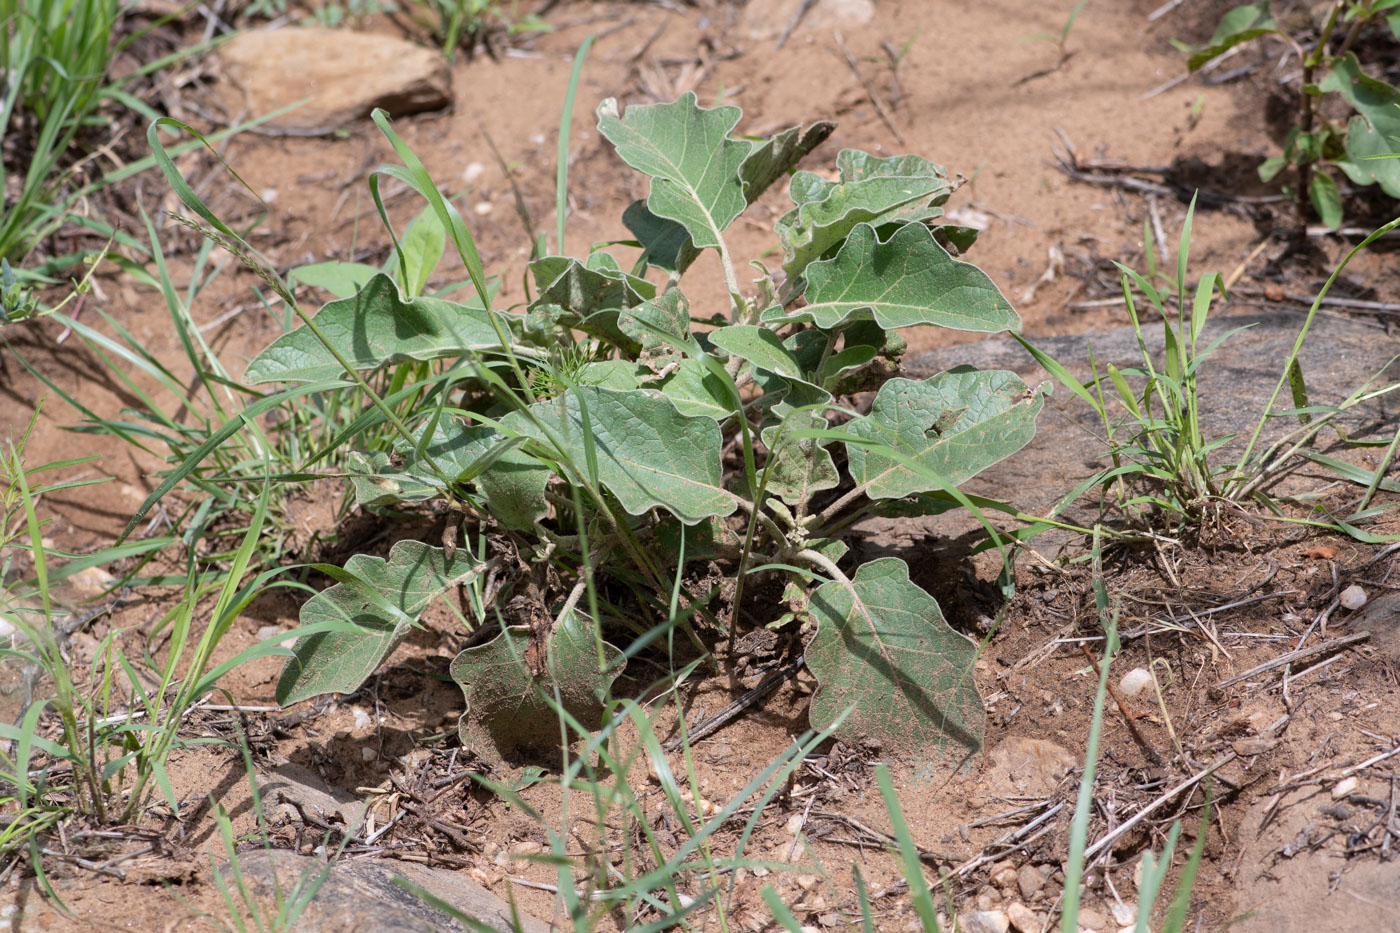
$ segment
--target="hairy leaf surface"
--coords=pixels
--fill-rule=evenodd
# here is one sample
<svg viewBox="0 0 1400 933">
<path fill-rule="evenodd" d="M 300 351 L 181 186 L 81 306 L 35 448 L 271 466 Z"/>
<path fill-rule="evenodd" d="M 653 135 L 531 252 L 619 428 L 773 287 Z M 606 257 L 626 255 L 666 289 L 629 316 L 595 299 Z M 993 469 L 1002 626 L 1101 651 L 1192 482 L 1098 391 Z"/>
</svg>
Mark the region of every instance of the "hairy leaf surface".
<svg viewBox="0 0 1400 933">
<path fill-rule="evenodd" d="M 491 762 L 499 763 L 504 756 L 519 750 L 557 747 L 560 739 L 559 715 L 548 701 L 556 698 L 588 730 L 600 726 L 603 695 L 625 666 L 617 663 L 622 652 L 604 642 L 604 668 L 600 672 L 594 627 L 586 617 L 570 611 L 557 627 L 544 636 L 544 645 L 532 645 L 532 631 L 526 626 L 510 626 L 489 643 L 462 651 L 451 664 L 450 674 L 463 691 L 468 707 L 459 720 L 458 733 L 462 745 Z"/>
<path fill-rule="evenodd" d="M 940 206 L 953 191 L 942 166 L 916 156 L 899 156 L 881 159 L 859 150 L 843 150 L 837 157 L 838 181 L 831 182 L 812 172 L 798 172 L 793 176 L 788 192 L 796 206 L 776 222 L 775 231 L 786 252 L 784 271 L 794 281 L 804 276 L 808 265 L 845 239 L 857 224 L 867 222 L 875 225 L 929 219 L 943 214 Z"/>
<path fill-rule="evenodd" d="M 622 160 L 653 179 L 647 206 L 654 215 L 677 222 L 685 228 L 696 248 L 715 247 L 721 243 L 721 234 L 747 206 L 739 170 L 751 151 L 750 143 L 728 138 L 742 114 L 738 107 L 700 108 L 692 91 L 670 104 L 634 105 L 621 114 L 615 100 L 608 99 L 598 108 L 598 130 L 613 144 Z"/>
<path fill-rule="evenodd" d="M 820 684 L 811 700 L 810 720 L 814 729 L 828 728 L 848 707 L 852 709 L 835 733 L 846 741 L 877 741 L 882 749 L 906 758 L 955 760 L 980 749 L 986 716 L 971 673 L 977 654 L 977 645 L 947 625 L 935 600 L 910 580 L 906 562 L 897 558 L 884 558 L 861 565 L 851 582 L 831 581 L 814 590 L 808 607 L 817 620 L 817 631 L 806 650 L 807 664 Z"/>
<path fill-rule="evenodd" d="M 392 278 L 379 272 L 353 297 L 330 302 L 314 317 L 314 323 L 330 343 L 356 370 L 371 370 L 387 363 L 455 356 L 468 351 L 499 350 L 500 342 L 488 314 L 476 299 L 467 305 L 431 298 L 404 300 Z M 341 364 L 309 328 L 303 326 L 277 339 L 254 358 L 244 376 L 250 385 L 275 381 L 312 382 L 344 375 Z M 516 315 L 496 314 L 508 337 L 520 320 Z"/>
<path fill-rule="evenodd" d="M 350 623 L 355 629 L 316 634 L 298 639 L 279 679 L 275 697 L 283 706 L 328 692 L 348 693 L 357 689 L 394 649 L 433 601 L 478 575 L 485 567 L 468 552 L 460 549 L 449 560 L 444 551 L 413 540 L 402 540 L 393 546 L 387 559 L 361 554 L 352 555 L 343 568 L 355 582 L 340 582 L 313 597 L 302 607 L 300 619 L 303 626 L 332 622 Z"/>
<path fill-rule="evenodd" d="M 1036 418 L 1044 404 L 1040 389 L 1030 389 L 1014 372 L 956 369 L 919 381 L 902 378 L 891 379 L 880 388 L 868 417 L 850 423 L 846 429 L 850 434 L 890 447 L 956 486 L 1023 447 L 1034 437 Z M 874 448 L 847 443 L 850 474 L 857 484 L 868 484 L 867 493 L 872 499 L 897 498 L 942 488 L 933 478 Z"/>
<path fill-rule="evenodd" d="M 537 403 L 529 409 L 549 433 L 518 411 L 503 419 L 503 425 L 545 443 L 551 449 L 547 435 L 554 435 L 567 458 L 581 471 L 588 462 L 585 438 L 590 438 L 596 455 L 599 481 L 631 515 L 640 515 L 655 507 L 666 509 L 688 524 L 706 517 L 731 515 L 739 502 L 723 488 L 720 453 L 721 439 L 718 423 L 709 418 L 682 415 L 671 401 L 658 392 L 646 390 L 619 391 L 593 386 L 579 386 L 553 399 Z"/>
<path fill-rule="evenodd" d="M 912 223 L 899 228 L 886 242 L 880 242 L 873 227 L 863 223 L 855 227 L 835 258 L 813 263 L 808 268 L 807 305 L 790 315 L 778 308 L 764 314 L 763 321 L 812 321 L 822 328 L 833 328 L 845 323 L 873 319 L 885 330 L 931 324 L 967 331 L 988 332 L 1019 329 L 1022 321 L 998 288 L 978 266 L 955 259 L 939 245 L 927 227 Z"/>
</svg>

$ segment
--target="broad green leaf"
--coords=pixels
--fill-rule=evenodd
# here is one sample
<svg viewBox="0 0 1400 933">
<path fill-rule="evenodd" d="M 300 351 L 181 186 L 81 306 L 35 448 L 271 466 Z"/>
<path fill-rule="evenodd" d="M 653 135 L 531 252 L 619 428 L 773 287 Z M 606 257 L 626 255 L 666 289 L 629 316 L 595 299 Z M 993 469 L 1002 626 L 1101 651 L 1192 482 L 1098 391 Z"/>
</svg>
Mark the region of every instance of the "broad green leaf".
<svg viewBox="0 0 1400 933">
<path fill-rule="evenodd" d="M 620 315 L 618 321 L 618 328 L 641 345 L 638 361 L 654 370 L 659 370 L 680 358 L 682 352 L 679 348 L 693 344 L 690 326 L 689 303 L 679 288 L 672 287 L 654 299 L 648 300 Z"/>
<path fill-rule="evenodd" d="M 815 589 L 808 608 L 817 621 L 817 631 L 806 650 L 806 663 L 819 682 L 808 712 L 813 729 L 827 729 L 849 708 L 835 735 L 852 742 L 875 740 L 884 755 L 906 759 L 953 762 L 980 748 L 986 716 L 972 675 L 978 647 L 946 624 L 936 601 L 910 580 L 906 563 L 898 558 L 884 558 L 861 565 L 851 582 L 831 581 Z"/>
<path fill-rule="evenodd" d="M 638 343 L 617 328 L 618 313 L 634 307 L 655 296 L 655 286 L 644 280 L 615 270 L 588 266 L 566 257 L 547 257 L 530 263 L 529 268 L 536 281 L 538 295 L 528 308 L 526 323 L 529 330 L 552 335 L 560 327 L 580 329 L 635 351 Z"/>
<path fill-rule="evenodd" d="M 791 171 L 805 156 L 824 142 L 836 130 L 836 123 L 829 121 L 819 121 L 805 128 L 799 126 L 788 129 L 765 140 L 752 142 L 752 148 L 739 170 L 746 201 L 751 205 L 773 184 Z"/>
<path fill-rule="evenodd" d="M 426 447 L 426 453 L 457 482 L 474 482 L 486 499 L 488 510 L 505 527 L 516 530 L 528 530 L 547 514 L 546 486 L 552 474 L 550 467 L 519 449 L 520 440 L 510 438 L 491 427 L 480 425 L 466 425 L 452 418 L 439 423 L 433 439 Z M 428 468 L 410 463 L 409 469 L 416 475 L 426 474 Z M 407 457 L 412 451 L 400 448 L 401 455 Z"/>
<path fill-rule="evenodd" d="M 588 460 L 584 437 L 589 437 L 596 453 L 599 481 L 631 515 L 639 515 L 658 507 L 672 512 L 686 524 L 708 517 L 731 515 L 739 501 L 724 489 L 721 467 L 721 437 L 718 424 L 710 418 L 682 415 L 671 401 L 655 390 L 618 391 L 592 386 L 581 386 L 531 406 L 530 412 L 562 446 L 562 454 L 549 443 L 545 432 L 521 411 L 503 418 L 503 426 L 541 441 L 552 456 L 563 456 L 582 473 Z"/>
<path fill-rule="evenodd" d="M 388 656 L 432 602 L 474 578 L 484 569 L 467 550 L 459 550 L 449 560 L 443 549 L 431 547 L 419 541 L 403 540 L 392 546 L 388 559 L 361 554 L 352 555 L 343 569 L 355 582 L 341 582 L 316 595 L 301 608 L 300 621 L 306 626 L 335 622 L 351 624 L 354 630 L 326 632 L 298 639 L 279 679 L 275 694 L 279 704 L 286 705 L 324 693 L 348 693 L 357 689 Z"/>
<path fill-rule="evenodd" d="M 647 205 L 653 215 L 677 222 L 685 228 L 696 248 L 715 247 L 721 244 L 721 234 L 747 206 L 739 171 L 753 148 L 748 142 L 728 138 L 741 116 L 739 107 L 725 106 L 707 110 L 698 106 L 696 95 L 690 91 L 671 104 L 634 105 L 621 114 L 616 101 L 608 98 L 598 108 L 598 128 L 627 164 L 653 178 Z"/>
<path fill-rule="evenodd" d="M 639 388 L 640 384 L 637 365 L 629 360 L 616 359 L 591 362 L 583 365 L 573 374 L 572 379 L 576 384 L 602 386 L 607 388 L 623 390 Z"/>
<path fill-rule="evenodd" d="M 390 276 L 378 272 L 355 297 L 329 302 L 313 319 L 319 330 L 356 370 L 371 370 L 388 363 L 456 356 L 466 352 L 500 350 L 500 343 L 487 311 L 475 299 L 467 305 L 431 298 L 404 300 Z M 257 355 L 248 367 L 244 378 L 250 385 L 275 381 L 310 382 L 339 377 L 344 373 L 334 356 L 308 327 L 303 326 L 277 339 Z M 496 314 L 508 331 L 518 326 L 518 316 Z"/>
<path fill-rule="evenodd" d="M 804 276 L 808 265 L 844 240 L 857 224 L 868 222 L 875 225 L 936 218 L 952 190 L 943 167 L 916 156 L 902 156 L 880 159 L 858 150 L 843 150 L 837 157 L 838 181 L 830 182 L 812 172 L 797 172 L 793 177 L 788 191 L 796 206 L 776 222 L 775 231 L 786 252 L 784 271 L 792 282 Z"/>
<path fill-rule="evenodd" d="M 446 230 L 432 206 L 428 205 L 410 224 L 400 245 L 404 262 L 405 280 L 401 285 L 410 296 L 421 295 L 431 275 L 441 261 L 446 245 Z"/>
<path fill-rule="evenodd" d="M 302 284 L 323 289 L 339 299 L 353 298 L 375 275 L 381 274 L 382 269 L 362 263 L 341 261 L 328 261 L 296 267 L 289 271 L 288 278 L 293 285 Z"/>
<path fill-rule="evenodd" d="M 635 201 L 624 211 L 622 219 L 624 224 L 642 246 L 644 251 L 643 258 L 647 264 L 679 276 L 684 273 L 701 252 L 695 248 L 685 227 L 678 223 L 656 216 L 647 207 L 646 201 Z"/>
<path fill-rule="evenodd" d="M 753 325 L 732 325 L 715 330 L 709 336 L 712 343 L 731 354 L 746 360 L 756 367 L 768 370 L 786 378 L 807 381 L 802 368 L 797 358 L 769 328 Z"/>
<path fill-rule="evenodd" d="M 792 506 L 809 501 L 816 492 L 837 487 L 839 483 L 839 475 L 831 454 L 819 439 L 801 438 L 781 443 L 768 466 L 768 490 Z M 824 430 L 829 427 L 826 417 L 817 409 L 786 414 L 780 427 L 775 426 L 764 432 L 764 445 L 778 445 L 781 431 Z"/>
<path fill-rule="evenodd" d="M 869 345 L 849 346 L 830 357 L 822 364 L 817 376 L 817 383 L 830 391 L 834 388 L 843 376 L 864 365 L 877 356 L 877 348 Z"/>
<path fill-rule="evenodd" d="M 1255 38 L 1278 31 L 1274 20 L 1269 11 L 1269 3 L 1263 2 L 1237 7 L 1227 12 L 1222 18 L 1207 45 L 1191 54 L 1188 61 L 1188 69 L 1193 72 L 1211 60 L 1237 45 Z"/>
<path fill-rule="evenodd" d="M 1332 69 L 1319 84 L 1320 91 L 1339 93 L 1359 114 L 1349 121 L 1345 141 L 1347 159 L 1336 163 L 1354 183 L 1361 185 L 1379 184 L 1390 197 L 1400 198 L 1400 158 L 1370 158 L 1400 151 L 1400 91 L 1385 82 L 1367 75 L 1352 52 L 1333 62 Z"/>
<path fill-rule="evenodd" d="M 393 466 L 387 453 L 354 451 L 347 456 L 346 469 L 357 507 L 389 505 L 393 504 L 426 501 L 442 494 L 442 484 L 432 477 L 415 474 Z"/>
<path fill-rule="evenodd" d="M 1044 403 L 1041 389 L 1032 389 L 1010 371 L 981 371 L 959 368 L 920 381 L 898 378 L 889 380 L 880 388 L 868 417 L 851 422 L 846 429 L 852 435 L 879 443 L 910 457 L 954 487 L 1023 447 L 1035 434 L 1035 420 Z M 848 443 L 849 472 L 858 485 L 868 485 L 867 494 L 873 499 L 897 498 L 942 488 L 935 479 L 871 447 Z"/>
<path fill-rule="evenodd" d="M 871 225 L 857 225 L 834 259 L 812 263 L 808 268 L 807 304 L 790 315 L 780 309 L 763 314 L 763 321 L 814 321 L 819 328 L 830 329 L 847 322 L 873 319 L 884 329 L 930 324 L 968 331 L 989 332 L 1020 329 L 1021 319 L 989 277 L 977 266 L 952 258 L 923 224 L 901 226 L 885 243 L 879 241 Z"/>
<path fill-rule="evenodd" d="M 462 651 L 450 665 L 450 674 L 463 691 L 467 707 L 459 721 L 458 732 L 462 745 L 493 764 L 518 751 L 557 748 L 560 738 L 559 716 L 549 701 L 556 700 L 588 730 L 600 726 L 603 701 L 611 684 L 622 671 L 620 650 L 604 642 L 604 669 L 600 671 L 594 628 L 588 618 L 570 611 L 555 629 L 534 633 L 526 626 L 507 627 L 489 643 Z"/>
<path fill-rule="evenodd" d="M 1330 230 L 1335 230 L 1341 226 L 1343 213 L 1340 194 L 1335 181 L 1324 171 L 1317 167 L 1312 175 L 1309 187 L 1310 200 L 1319 217 Z"/>
<path fill-rule="evenodd" d="M 801 159 L 825 140 L 835 128 L 835 123 L 819 122 L 806 128 L 794 127 L 763 141 L 747 141 L 752 148 L 738 169 L 746 205 L 751 205 L 774 183 L 791 170 Z M 645 260 L 648 264 L 679 275 L 684 273 L 699 254 L 685 227 L 674 221 L 659 217 L 649 210 L 645 201 L 633 202 L 623 213 L 623 222 L 643 246 Z"/>
<path fill-rule="evenodd" d="M 664 516 L 657 524 L 655 532 L 664 567 L 669 569 L 675 567 L 679 558 L 681 540 L 684 535 L 686 561 L 722 559 L 734 559 L 739 556 L 743 540 L 730 528 L 722 518 L 709 518 L 693 525 L 684 525 L 672 516 Z"/>
<path fill-rule="evenodd" d="M 692 359 L 679 360 L 676 370 L 665 378 L 660 384 L 661 391 L 676 407 L 682 414 L 708 417 L 718 421 L 723 421 L 734 415 L 734 408 L 730 402 L 727 389 L 723 381 L 698 360 Z"/>
</svg>

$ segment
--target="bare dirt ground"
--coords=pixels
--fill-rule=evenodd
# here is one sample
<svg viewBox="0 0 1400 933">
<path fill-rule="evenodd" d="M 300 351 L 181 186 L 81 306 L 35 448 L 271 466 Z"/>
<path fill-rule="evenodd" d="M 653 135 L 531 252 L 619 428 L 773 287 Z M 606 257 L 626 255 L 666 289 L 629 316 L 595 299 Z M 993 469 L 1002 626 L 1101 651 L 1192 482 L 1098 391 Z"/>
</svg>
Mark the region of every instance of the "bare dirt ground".
<svg viewBox="0 0 1400 933">
<path fill-rule="evenodd" d="M 504 301 L 518 301 L 529 241 L 514 213 L 511 185 L 485 138 L 494 141 L 538 227 L 551 229 L 557 120 L 573 51 L 586 34 L 600 37 L 584 69 L 574 115 L 569 236 L 577 245 L 622 238 L 621 208 L 646 192 L 593 129 L 596 102 L 668 100 L 687 90 L 744 107 L 743 132 L 764 133 L 817 118 L 838 120 L 837 133 L 805 163 L 823 168 L 843 146 L 925 155 L 970 177 L 953 203 L 987 224 L 971 256 L 1016 304 L 1029 335 L 1086 333 L 1124 323 L 1113 260 L 1141 265 L 1144 221 L 1176 234 L 1191 190 L 1206 190 L 1194 229 L 1193 267 L 1230 273 L 1243 263 L 1233 308 L 1282 307 L 1313 292 L 1349 243 L 1340 237 L 1296 238 L 1290 204 L 1270 202 L 1252 167 L 1278 145 L 1264 105 L 1277 86 L 1271 58 L 1252 73 L 1218 85 L 1192 79 L 1151 95 L 1185 68 L 1170 39 L 1201 42 L 1228 4 L 1188 1 L 1150 22 L 1156 2 L 1091 2 L 1075 24 L 1063 62 L 1053 45 L 1020 41 L 1029 32 L 1057 32 L 1065 11 L 1032 2 L 876 0 L 867 22 L 860 4 L 818 3 L 775 51 L 798 3 L 755 0 L 739 4 L 558 3 L 547 13 L 553 32 L 454 65 L 455 107 L 395 123 L 445 188 L 466 188 L 484 265 L 502 276 Z M 1393 557 L 1381 548 L 1251 525 L 1237 535 L 1170 553 L 1123 553 L 1106 569 L 1129 632 L 1120 669 L 1153 666 L 1168 684 L 1160 704 L 1149 691 L 1108 712 L 1091 840 L 1103 838 L 1147 805 L 1161 803 L 1114 839 L 1089 882 L 1087 928 L 1122 927 L 1121 903 L 1135 904 L 1139 859 L 1181 818 L 1186 849 L 1199 830 L 1206 785 L 1214 795 L 1203 864 L 1191 904 L 1192 930 L 1287 930 L 1309 902 L 1337 929 L 1400 929 L 1395 856 L 1397 759 L 1373 760 L 1400 740 L 1400 644 L 1391 636 L 1231 682 L 1294 646 L 1347 582 L 1386 594 Z M 986 752 L 954 776 L 928 782 L 901 773 L 899 796 L 931 878 L 943 872 L 956 913 L 1026 905 L 1046 928 L 1058 924 L 1057 904 L 1095 683 L 1082 637 L 1096 626 L 1088 572 L 1023 554 L 1014 598 L 975 670 L 989 713 Z M 463 700 L 457 686 L 419 673 L 444 673 L 461 638 L 433 629 L 411 638 L 361 693 L 277 712 L 200 714 L 189 729 L 232 739 L 235 716 L 262 767 L 291 762 L 366 800 L 381 823 L 411 803 L 380 856 L 459 869 L 546 922 L 556 915 L 553 868 L 523 859 L 545 841 L 538 825 L 517 809 L 462 782 L 424 806 L 423 786 L 459 772 L 454 725 Z M 748 856 L 794 870 L 738 873 L 731 927 L 772 929 L 758 890 L 773 883 L 805 925 L 842 930 L 859 919 L 849 866 L 859 863 L 882 930 L 917 929 L 901 870 L 880 836 L 890 825 L 871 772 L 879 750 L 827 746 L 769 806 L 747 844 Z M 205 929 L 222 908 L 208 868 L 217 843 L 205 798 L 211 791 L 247 833 L 254 821 L 242 757 L 219 745 L 174 758 L 170 778 L 187 806 L 178 819 L 152 812 L 139 835 L 111 843 L 113 853 L 151 845 L 116 878 L 62 859 L 51 868 L 72 917 L 43 902 L 21 871 L 5 887 L 23 909 L 13 929 Z M 340 138 L 236 137 L 222 154 L 269 206 L 258 205 L 203 156 L 184 163 L 221 217 L 246 221 L 266 213 L 253 242 L 283 268 L 314 260 L 384 256 L 386 247 L 364 176 L 392 152 L 366 120 Z M 100 453 L 91 474 L 117 477 L 99 493 L 45 498 L 53 545 L 79 552 L 107 545 L 153 486 L 155 464 L 96 436 L 62 431 L 77 416 L 49 397 L 28 455 L 31 463 Z M 804 672 L 729 727 L 695 745 L 701 797 L 722 803 L 803 731 L 813 680 Z M 955 625 L 971 633 L 1000 610 L 988 583 L 997 566 L 942 541 L 892 536 Z M 51 323 L 6 336 L 60 387 L 100 413 L 120 410 L 125 390 Z M 195 312 L 226 361 L 246 360 L 278 332 L 254 302 L 252 276 L 234 271 L 201 298 Z M 90 298 L 161 357 L 179 359 L 158 295 L 111 271 Z M 0 431 L 20 431 L 44 388 L 9 357 L 0 360 Z M 238 104 L 212 61 L 172 101 L 194 125 Z M 136 641 L 170 597 L 139 592 L 74 642 L 75 653 L 117 628 Z M 1387 302 L 1400 294 L 1390 253 L 1372 252 L 1350 266 L 1343 293 Z M 258 601 L 222 647 L 231 656 L 274 627 L 293 628 L 297 603 L 272 595 Z M 278 665 L 270 661 L 235 670 L 223 683 L 238 704 L 271 707 Z M 738 255 L 760 258 L 786 195 L 775 186 L 736 234 Z M 688 716 L 718 709 L 753 682 L 708 675 L 686 685 Z M 307 852 L 335 834 L 280 810 L 270 817 L 275 841 Z M 293 520 L 307 535 L 337 526 L 333 495 L 309 493 Z M 1083 173 L 1113 180 L 1126 165 L 1158 192 L 1069 178 L 1051 154 L 1071 148 Z M 559 813 L 560 789 L 546 780 L 520 792 L 545 817 Z M 131 192 L 150 209 L 173 206 L 159 178 L 146 176 Z M 192 239 L 167 222 L 175 268 L 188 275 Z M 969 335 L 910 333 L 911 354 Z M 1383 599 L 1364 610 L 1378 633 L 1396 625 Z M 1339 612 L 1329 638 L 1362 628 Z M 691 295 L 698 315 L 724 295 Z M 1212 608 L 1262 594 L 1271 598 L 1220 612 Z M 392 527 L 376 550 L 414 530 Z M 895 70 L 885 48 L 910 50 Z M 738 822 L 714 844 L 736 845 Z M 1211 779 L 1170 794 L 1206 769 Z M 695 924 L 718 930 L 713 913 Z"/>
</svg>

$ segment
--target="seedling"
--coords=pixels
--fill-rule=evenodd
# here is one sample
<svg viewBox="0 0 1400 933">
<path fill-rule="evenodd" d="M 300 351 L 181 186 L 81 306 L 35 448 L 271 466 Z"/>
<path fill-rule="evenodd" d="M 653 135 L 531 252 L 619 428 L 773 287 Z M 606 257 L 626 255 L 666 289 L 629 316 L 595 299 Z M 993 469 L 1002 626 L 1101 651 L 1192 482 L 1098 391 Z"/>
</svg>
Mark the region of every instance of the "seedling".
<svg viewBox="0 0 1400 933">
<path fill-rule="evenodd" d="M 1400 0 L 1337 0 L 1329 5 L 1315 42 L 1287 31 L 1273 18 L 1266 1 L 1235 8 L 1224 15 L 1207 46 L 1190 51 L 1189 66 L 1193 72 L 1242 43 L 1267 37 L 1279 38 L 1295 53 L 1302 68 L 1296 120 L 1285 141 L 1282 154 L 1266 159 L 1258 168 L 1262 181 L 1273 181 L 1291 166 L 1297 169 L 1297 185 L 1284 187 L 1295 196 L 1300 217 L 1307 217 L 1309 207 L 1333 231 L 1341 226 L 1344 215 L 1337 173 L 1359 186 L 1379 185 L 1391 198 L 1400 198 L 1400 161 L 1383 158 L 1400 148 L 1400 90 L 1365 71 L 1352 49 L 1364 28 L 1380 23 L 1393 32 L 1400 26 Z M 1354 113 L 1345 123 L 1323 119 L 1319 101 L 1336 94 Z M 1332 49 L 1333 37 L 1344 23 L 1347 27 L 1339 48 Z"/>
<path fill-rule="evenodd" d="M 1067 42 L 1075 21 L 1089 0 L 1080 0 L 1070 11 L 1058 35 L 1047 33 L 1032 33 L 1022 37 L 1021 42 L 1047 42 L 1056 46 L 1059 54 L 1059 64 L 1063 64 L 1073 53 L 1067 52 Z"/>
</svg>

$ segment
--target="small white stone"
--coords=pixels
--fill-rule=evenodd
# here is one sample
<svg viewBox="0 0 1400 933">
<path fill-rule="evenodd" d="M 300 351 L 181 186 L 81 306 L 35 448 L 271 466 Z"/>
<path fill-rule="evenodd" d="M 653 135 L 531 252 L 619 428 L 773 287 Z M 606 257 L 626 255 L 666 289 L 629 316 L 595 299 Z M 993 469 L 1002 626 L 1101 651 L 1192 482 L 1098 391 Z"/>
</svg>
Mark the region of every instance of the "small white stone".
<svg viewBox="0 0 1400 933">
<path fill-rule="evenodd" d="M 1339 781 L 1332 790 L 1332 795 L 1333 799 L 1341 799 L 1347 796 L 1356 790 L 1359 785 L 1359 781 L 1355 776 L 1351 776 Z"/>
<path fill-rule="evenodd" d="M 478 180 L 485 172 L 485 166 L 479 162 L 473 162 L 468 164 L 464 170 L 462 175 L 464 182 L 471 184 Z"/>
<path fill-rule="evenodd" d="M 1135 925 L 1136 919 L 1136 911 L 1134 907 L 1125 903 L 1115 901 L 1110 906 L 1110 910 L 1113 916 L 1114 922 L 1120 927 L 1131 927 Z"/>
<path fill-rule="evenodd" d="M 278 189 L 270 187 L 262 189 L 259 194 L 262 200 L 267 203 L 272 203 L 278 198 Z"/>
<path fill-rule="evenodd" d="M 256 638 L 260 641 L 266 641 L 284 635 L 286 630 L 278 625 L 269 625 L 260 626 L 256 633 Z"/>
<path fill-rule="evenodd" d="M 489 215 L 494 209 L 494 205 L 490 202 L 486 201 L 482 201 L 475 204 L 473 211 L 478 216 L 484 216 Z"/>
<path fill-rule="evenodd" d="M 799 833 L 804 824 L 803 815 L 795 813 L 788 820 L 785 827 L 787 833 L 791 835 L 795 835 Z"/>
<path fill-rule="evenodd" d="M 1139 667 L 1129 671 L 1120 679 L 1119 688 L 1123 694 L 1130 697 L 1137 696 L 1152 682 L 1152 675 L 1147 669 Z"/>
<path fill-rule="evenodd" d="M 366 746 L 361 747 L 361 756 L 363 761 L 368 762 L 372 761 L 376 758 L 377 754 L 376 750 L 372 747 Z"/>
<path fill-rule="evenodd" d="M 359 707 L 353 707 L 354 724 L 354 728 L 357 732 L 370 726 L 372 722 L 372 718 L 367 711 Z"/>
<path fill-rule="evenodd" d="M 1000 910 L 991 910 L 987 911 L 976 911 L 960 915 L 958 928 L 966 933 L 1007 933 L 1010 927 L 1010 921 L 1006 913 Z"/>
<path fill-rule="evenodd" d="M 1345 588 L 1339 596 L 1339 602 L 1344 608 L 1354 611 L 1364 606 L 1367 600 L 1366 592 L 1358 585 L 1354 584 Z"/>
</svg>

